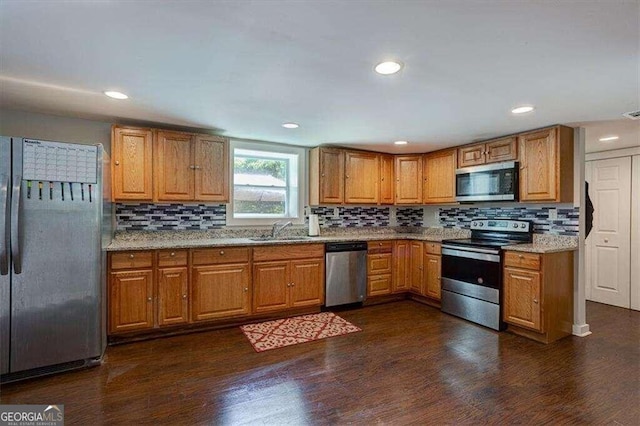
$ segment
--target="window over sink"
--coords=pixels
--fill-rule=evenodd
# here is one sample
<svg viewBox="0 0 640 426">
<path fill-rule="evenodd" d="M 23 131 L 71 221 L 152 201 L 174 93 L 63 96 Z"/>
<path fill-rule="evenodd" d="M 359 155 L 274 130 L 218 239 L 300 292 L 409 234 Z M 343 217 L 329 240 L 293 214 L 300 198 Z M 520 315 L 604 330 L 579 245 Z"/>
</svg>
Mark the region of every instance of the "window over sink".
<svg viewBox="0 0 640 426">
<path fill-rule="evenodd" d="M 227 225 L 269 225 L 278 220 L 286 219 L 299 224 L 304 223 L 304 214 L 303 216 L 305 175 L 304 171 L 306 150 L 302 148 L 284 145 L 232 140 L 230 145 L 232 178 L 231 187 L 231 202 L 227 211 Z"/>
</svg>

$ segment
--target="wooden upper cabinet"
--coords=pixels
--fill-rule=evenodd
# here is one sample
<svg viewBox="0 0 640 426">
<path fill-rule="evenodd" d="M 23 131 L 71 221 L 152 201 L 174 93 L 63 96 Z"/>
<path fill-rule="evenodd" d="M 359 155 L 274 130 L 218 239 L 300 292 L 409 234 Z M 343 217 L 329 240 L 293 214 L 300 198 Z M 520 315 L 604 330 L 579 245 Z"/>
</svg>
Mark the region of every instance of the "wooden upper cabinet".
<svg viewBox="0 0 640 426">
<path fill-rule="evenodd" d="M 518 139 L 520 158 L 520 201 L 530 201 L 573 202 L 573 129 L 562 126 L 557 126 L 552 128 L 540 130 L 519 135 Z"/>
<path fill-rule="evenodd" d="M 344 199 L 345 203 L 364 204 L 377 204 L 379 201 L 379 155 L 375 153 L 351 151 L 345 151 L 345 192 Z"/>
<path fill-rule="evenodd" d="M 458 148 L 458 167 L 461 168 L 478 165 L 485 164 L 484 151 L 485 153 L 485 143 L 479 144 Z"/>
<path fill-rule="evenodd" d="M 193 145 L 193 161 L 195 169 L 194 199 L 200 201 L 206 201 L 229 202 L 229 171 L 228 148 L 227 140 L 221 137 L 205 135 L 196 135 Z"/>
<path fill-rule="evenodd" d="M 318 147 L 311 150 L 309 158 L 310 165 L 309 182 L 309 196 L 311 205 L 325 204 L 339 204 L 344 202 L 344 178 L 345 166 L 344 151 L 340 149 L 330 148 Z"/>
<path fill-rule="evenodd" d="M 194 199 L 194 175 L 195 167 L 192 161 L 192 135 L 184 133 L 157 131 L 154 150 L 155 152 L 155 187 L 156 199 L 159 201 L 188 201 Z"/>
<path fill-rule="evenodd" d="M 394 158 L 392 155 L 380 154 L 380 166 L 379 177 L 380 183 L 379 200 L 380 204 L 394 204 Z"/>
<path fill-rule="evenodd" d="M 438 203 L 455 202 L 455 186 L 456 178 L 455 178 L 457 150 L 453 149 L 427 154 L 424 157 L 423 174 L 424 178 L 423 187 L 423 204 L 434 203 Z"/>
<path fill-rule="evenodd" d="M 153 171 L 152 153 L 153 133 L 151 129 L 132 128 L 112 126 L 112 197 L 114 201 L 123 200 L 151 201 L 153 197 L 152 183 Z"/>
<path fill-rule="evenodd" d="M 422 204 L 422 155 L 412 155 L 410 156 L 395 156 L 395 169 L 396 183 L 395 188 L 396 204 Z"/>
<path fill-rule="evenodd" d="M 461 168 L 472 166 L 505 161 L 514 161 L 518 159 L 517 150 L 517 136 L 511 136 L 468 146 L 461 147 L 457 149 L 458 157 L 458 167 Z"/>
<path fill-rule="evenodd" d="M 518 159 L 517 150 L 517 137 L 513 136 L 514 137 L 509 137 L 487 142 L 485 150 L 485 162 L 489 163 L 507 161 L 514 161 Z"/>
</svg>

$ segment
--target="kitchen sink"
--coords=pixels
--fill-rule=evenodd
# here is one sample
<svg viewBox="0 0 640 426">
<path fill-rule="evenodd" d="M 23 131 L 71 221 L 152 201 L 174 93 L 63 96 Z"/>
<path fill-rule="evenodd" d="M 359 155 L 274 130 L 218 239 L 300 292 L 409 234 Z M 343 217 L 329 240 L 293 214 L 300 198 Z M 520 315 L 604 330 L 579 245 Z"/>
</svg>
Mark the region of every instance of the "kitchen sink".
<svg viewBox="0 0 640 426">
<path fill-rule="evenodd" d="M 302 236 L 280 237 L 276 237 L 276 238 L 268 236 L 264 236 L 262 237 L 257 237 L 249 238 L 250 240 L 255 241 L 301 241 L 311 239 L 308 237 Z"/>
</svg>

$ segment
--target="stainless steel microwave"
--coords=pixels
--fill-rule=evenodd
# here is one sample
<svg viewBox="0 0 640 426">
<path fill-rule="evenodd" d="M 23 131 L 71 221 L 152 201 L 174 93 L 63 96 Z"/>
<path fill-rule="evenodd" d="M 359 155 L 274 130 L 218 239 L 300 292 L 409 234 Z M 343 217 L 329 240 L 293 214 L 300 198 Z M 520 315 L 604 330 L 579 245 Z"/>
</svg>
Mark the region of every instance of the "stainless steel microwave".
<svg viewBox="0 0 640 426">
<path fill-rule="evenodd" d="M 518 181 L 518 162 L 503 162 L 493 164 L 456 169 L 456 200 L 462 202 L 485 201 L 517 201 L 519 188 Z"/>
</svg>

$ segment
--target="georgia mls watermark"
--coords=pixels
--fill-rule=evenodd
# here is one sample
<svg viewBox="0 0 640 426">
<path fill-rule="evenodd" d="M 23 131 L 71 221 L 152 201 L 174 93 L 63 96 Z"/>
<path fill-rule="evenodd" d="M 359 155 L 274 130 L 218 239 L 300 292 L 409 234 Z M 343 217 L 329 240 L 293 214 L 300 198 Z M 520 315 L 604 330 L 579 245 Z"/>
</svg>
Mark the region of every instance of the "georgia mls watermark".
<svg viewBox="0 0 640 426">
<path fill-rule="evenodd" d="M 0 426 L 64 426 L 64 405 L 28 405 L 0 405 Z"/>
</svg>

